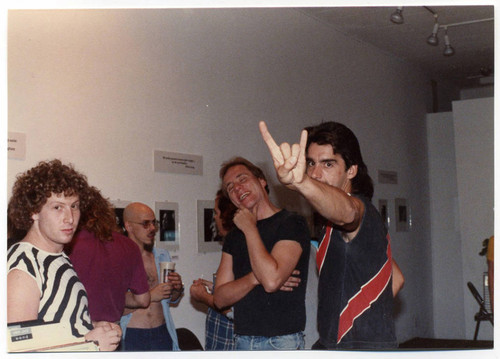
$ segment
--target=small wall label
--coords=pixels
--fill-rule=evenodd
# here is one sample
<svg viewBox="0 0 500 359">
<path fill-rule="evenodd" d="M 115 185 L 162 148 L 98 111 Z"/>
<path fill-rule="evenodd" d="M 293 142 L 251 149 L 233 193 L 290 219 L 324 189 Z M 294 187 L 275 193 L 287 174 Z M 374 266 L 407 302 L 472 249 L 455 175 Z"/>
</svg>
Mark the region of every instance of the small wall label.
<svg viewBox="0 0 500 359">
<path fill-rule="evenodd" d="M 14 132 L 8 132 L 8 159 L 15 159 L 24 160 L 26 156 L 26 134 L 22 133 Z"/>
<path fill-rule="evenodd" d="M 185 154 L 155 150 L 154 153 L 154 172 L 164 172 L 182 174 L 199 175 L 203 175 L 203 156 Z"/>
</svg>

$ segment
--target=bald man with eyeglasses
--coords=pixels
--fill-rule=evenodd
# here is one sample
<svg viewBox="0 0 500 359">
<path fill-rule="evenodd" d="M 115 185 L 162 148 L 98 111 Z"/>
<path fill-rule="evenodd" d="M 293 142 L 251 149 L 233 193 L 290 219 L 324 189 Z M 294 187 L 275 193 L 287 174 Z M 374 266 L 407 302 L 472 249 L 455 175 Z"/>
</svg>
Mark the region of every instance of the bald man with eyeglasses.
<svg viewBox="0 0 500 359">
<path fill-rule="evenodd" d="M 158 229 L 158 222 L 152 209 L 143 203 L 135 202 L 128 205 L 123 212 L 123 221 L 129 237 L 139 246 L 147 275 L 151 298 L 151 304 L 146 308 L 126 309 L 120 323 L 123 332 L 122 343 L 123 351 L 160 351 L 179 350 L 175 326 L 172 319 L 169 307 L 171 303 L 177 303 L 181 298 L 184 288 L 180 275 L 176 272 L 169 273 L 167 282 L 162 283 L 160 273 L 160 262 L 171 262 L 170 254 L 166 250 L 154 247 L 156 233 Z"/>
</svg>

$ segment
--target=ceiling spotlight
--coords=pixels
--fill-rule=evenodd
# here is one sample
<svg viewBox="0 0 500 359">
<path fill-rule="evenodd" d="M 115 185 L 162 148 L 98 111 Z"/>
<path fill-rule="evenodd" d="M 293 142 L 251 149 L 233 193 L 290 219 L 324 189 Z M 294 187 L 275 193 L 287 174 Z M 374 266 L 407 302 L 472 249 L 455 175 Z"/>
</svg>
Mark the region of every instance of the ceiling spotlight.
<svg viewBox="0 0 500 359">
<path fill-rule="evenodd" d="M 434 27 L 431 35 L 427 38 L 427 42 L 428 44 L 433 46 L 437 46 L 439 42 L 437 35 L 439 29 L 439 25 L 436 17 Z"/>
<path fill-rule="evenodd" d="M 390 19 L 393 23 L 397 24 L 401 24 L 404 22 L 403 13 L 402 15 L 403 7 L 397 7 L 396 11 L 393 13 L 391 15 Z"/>
<path fill-rule="evenodd" d="M 451 45 L 450 44 L 449 38 L 447 32 L 447 28 L 445 28 L 445 34 L 444 38 L 445 42 L 445 48 L 443 54 L 445 56 L 450 56 L 454 55 L 455 51 Z"/>
</svg>

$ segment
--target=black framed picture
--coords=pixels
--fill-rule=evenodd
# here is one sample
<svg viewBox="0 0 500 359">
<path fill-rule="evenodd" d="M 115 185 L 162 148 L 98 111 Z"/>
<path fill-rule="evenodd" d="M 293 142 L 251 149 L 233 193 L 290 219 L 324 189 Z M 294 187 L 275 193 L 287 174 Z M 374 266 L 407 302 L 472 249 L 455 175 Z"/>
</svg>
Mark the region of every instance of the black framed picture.
<svg viewBox="0 0 500 359">
<path fill-rule="evenodd" d="M 159 222 L 159 229 L 157 235 L 156 244 L 159 248 L 163 248 L 169 250 L 178 250 L 180 242 L 179 234 L 179 217 L 178 219 L 179 208 L 178 203 L 170 202 L 155 202 L 156 217 Z"/>
</svg>

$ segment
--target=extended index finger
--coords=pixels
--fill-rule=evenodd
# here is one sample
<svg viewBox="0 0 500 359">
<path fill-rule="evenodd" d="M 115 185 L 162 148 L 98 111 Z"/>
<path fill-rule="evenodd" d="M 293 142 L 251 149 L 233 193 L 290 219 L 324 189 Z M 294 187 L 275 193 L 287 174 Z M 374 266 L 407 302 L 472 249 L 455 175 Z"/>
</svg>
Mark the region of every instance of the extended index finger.
<svg viewBox="0 0 500 359">
<path fill-rule="evenodd" d="M 300 150 L 299 156 L 299 160 L 305 160 L 306 149 L 308 138 L 308 133 L 305 129 L 301 131 L 301 135 L 299 144 Z"/>
<path fill-rule="evenodd" d="M 262 137 L 268 148 L 273 158 L 273 160 L 283 162 L 283 157 L 280 149 L 273 138 L 268 130 L 266 123 L 264 121 L 260 121 L 259 124 L 259 129 L 261 133 Z"/>
<path fill-rule="evenodd" d="M 308 137 L 308 133 L 305 129 L 301 131 L 301 135 L 299 144 L 301 149 L 301 152 L 305 154 L 305 151 L 307 143 Z"/>
</svg>

